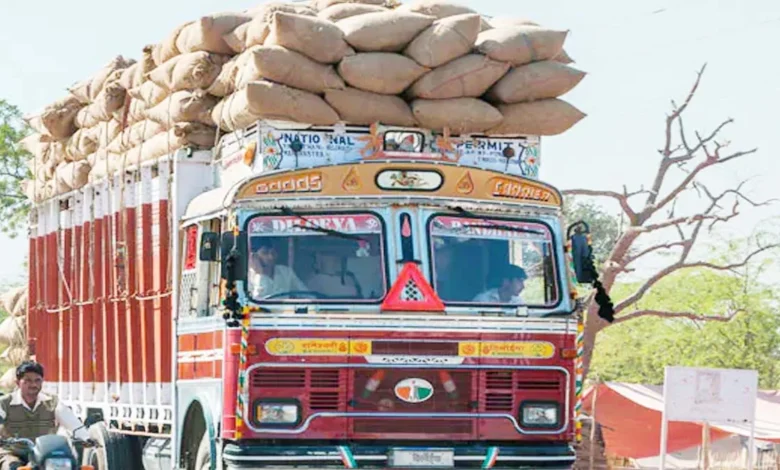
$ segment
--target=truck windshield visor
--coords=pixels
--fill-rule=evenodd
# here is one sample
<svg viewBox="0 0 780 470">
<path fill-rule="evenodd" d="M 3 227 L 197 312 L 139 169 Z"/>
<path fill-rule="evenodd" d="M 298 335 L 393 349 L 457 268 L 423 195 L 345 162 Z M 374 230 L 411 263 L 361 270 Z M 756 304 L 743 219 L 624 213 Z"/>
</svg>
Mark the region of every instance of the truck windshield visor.
<svg viewBox="0 0 780 470">
<path fill-rule="evenodd" d="M 551 230 L 546 224 L 514 220 L 465 217 L 433 216 L 429 221 L 430 249 L 434 284 L 439 297 L 447 304 L 468 304 L 506 306 L 522 306 L 548 308 L 556 305 L 560 299 L 555 262 L 555 252 Z"/>
<path fill-rule="evenodd" d="M 380 301 L 385 296 L 386 282 L 384 259 L 384 227 L 381 219 L 374 214 L 302 214 L 278 216 L 255 216 L 248 221 L 248 232 L 249 256 L 247 286 L 248 295 L 256 302 L 357 302 L 372 303 Z"/>
</svg>

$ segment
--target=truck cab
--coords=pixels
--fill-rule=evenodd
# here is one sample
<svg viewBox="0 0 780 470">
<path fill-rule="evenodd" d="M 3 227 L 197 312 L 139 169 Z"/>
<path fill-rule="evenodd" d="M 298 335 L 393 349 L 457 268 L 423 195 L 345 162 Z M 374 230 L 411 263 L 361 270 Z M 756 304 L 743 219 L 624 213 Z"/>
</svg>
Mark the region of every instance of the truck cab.
<svg viewBox="0 0 780 470">
<path fill-rule="evenodd" d="M 262 124 L 223 143 L 215 188 L 192 198 L 182 216 L 176 354 L 178 460 L 183 468 L 199 468 L 199 461 L 231 469 L 276 467 L 357 468 L 571 468 L 578 429 L 575 414 L 580 396 L 577 333 L 581 321 L 561 214 L 562 198 L 556 189 L 537 180 L 539 166 L 538 139 L 529 136 L 452 138 L 418 129 L 372 128 L 281 129 Z M 204 416 L 191 425 L 193 406 Z"/>
</svg>

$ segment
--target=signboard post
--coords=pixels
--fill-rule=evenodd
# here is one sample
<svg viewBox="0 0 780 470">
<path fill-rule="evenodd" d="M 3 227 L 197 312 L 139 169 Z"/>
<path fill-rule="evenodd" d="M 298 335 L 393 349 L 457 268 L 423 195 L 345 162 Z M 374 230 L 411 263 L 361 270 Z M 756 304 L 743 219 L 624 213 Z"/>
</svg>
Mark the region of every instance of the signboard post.
<svg viewBox="0 0 780 470">
<path fill-rule="evenodd" d="M 747 469 L 753 470 L 754 451 L 755 415 L 758 384 L 758 375 L 756 370 L 694 368 L 681 367 L 666 367 L 663 391 L 664 403 L 662 418 L 659 469 L 664 470 L 668 443 L 668 421 L 734 424 L 750 424 L 750 431 Z"/>
</svg>

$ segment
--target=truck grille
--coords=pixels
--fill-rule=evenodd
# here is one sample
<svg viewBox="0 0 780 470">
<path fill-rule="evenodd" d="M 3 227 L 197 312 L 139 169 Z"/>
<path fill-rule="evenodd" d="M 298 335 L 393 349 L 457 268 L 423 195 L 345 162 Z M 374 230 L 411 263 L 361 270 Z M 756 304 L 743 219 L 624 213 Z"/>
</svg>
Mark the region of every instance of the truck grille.
<svg viewBox="0 0 780 470">
<path fill-rule="evenodd" d="M 507 370 L 483 372 L 485 388 L 482 401 L 485 412 L 514 412 L 520 405 L 520 401 L 530 398 L 539 399 L 562 400 L 566 386 L 563 374 L 557 372 L 553 373 L 547 371 Z"/>
<path fill-rule="evenodd" d="M 342 384 L 342 375 L 346 373 L 336 369 L 270 368 L 266 369 L 257 369 L 251 375 L 252 397 L 295 398 L 310 412 L 331 411 L 343 410 L 346 406 L 346 393 Z"/>
</svg>

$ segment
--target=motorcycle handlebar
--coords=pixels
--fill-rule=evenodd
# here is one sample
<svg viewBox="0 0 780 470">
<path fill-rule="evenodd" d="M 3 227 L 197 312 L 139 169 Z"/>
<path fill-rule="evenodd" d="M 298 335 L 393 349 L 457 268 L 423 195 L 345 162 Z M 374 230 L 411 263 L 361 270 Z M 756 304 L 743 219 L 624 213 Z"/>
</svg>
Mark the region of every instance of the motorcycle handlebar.
<svg viewBox="0 0 780 470">
<path fill-rule="evenodd" d="M 33 448 L 35 444 L 32 440 L 24 438 L 2 438 L 0 441 L 0 446 L 4 446 L 20 444 L 24 444 L 29 448 Z"/>
</svg>

